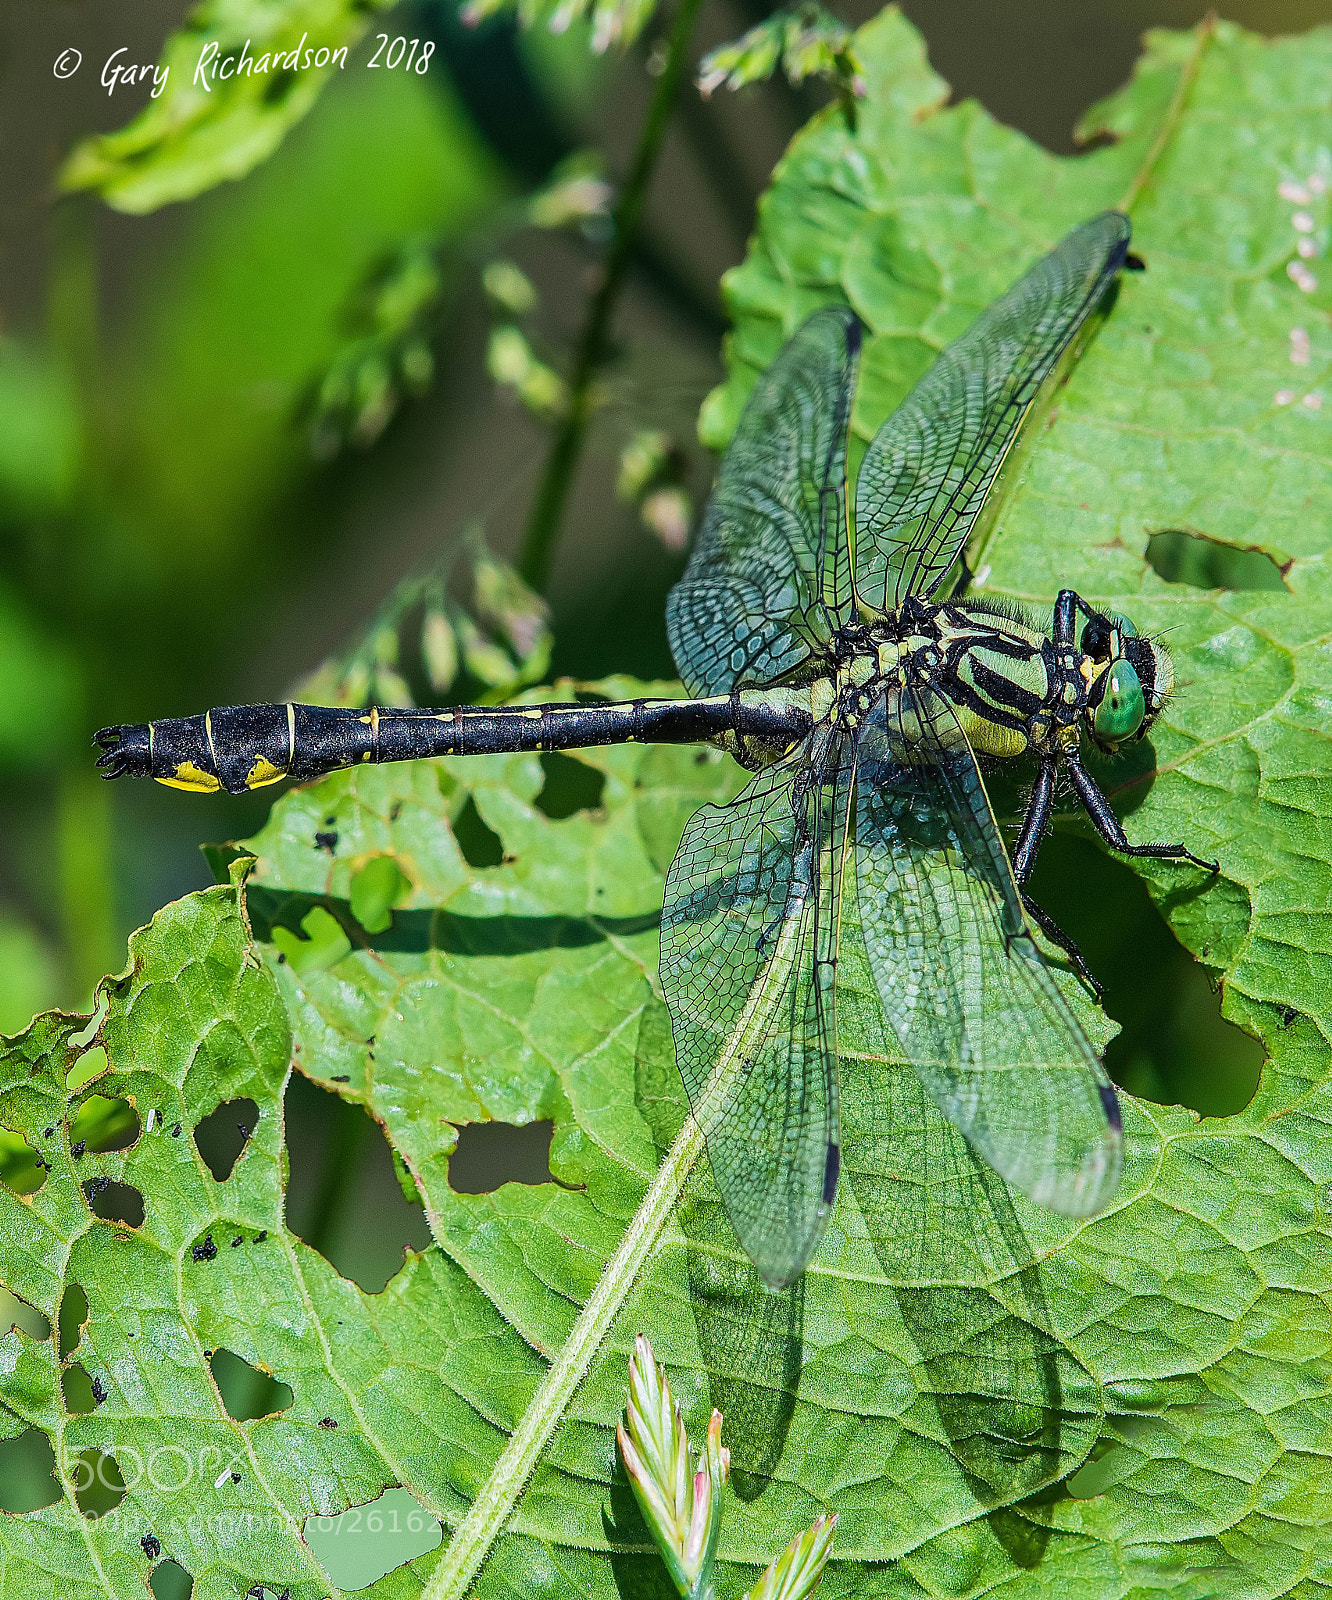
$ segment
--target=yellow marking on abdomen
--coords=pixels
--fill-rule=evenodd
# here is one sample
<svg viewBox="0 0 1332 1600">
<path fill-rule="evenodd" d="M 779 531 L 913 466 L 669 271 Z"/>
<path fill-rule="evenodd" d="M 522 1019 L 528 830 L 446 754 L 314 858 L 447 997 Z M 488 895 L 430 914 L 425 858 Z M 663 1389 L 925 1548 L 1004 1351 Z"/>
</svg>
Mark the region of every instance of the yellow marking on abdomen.
<svg viewBox="0 0 1332 1600">
<path fill-rule="evenodd" d="M 192 762 L 186 761 L 177 764 L 171 777 L 158 777 L 156 781 L 170 787 L 193 792 L 215 792 L 221 789 L 221 783 L 215 775 L 205 772 Z"/>
<path fill-rule="evenodd" d="M 279 781 L 286 776 L 286 770 L 276 766 L 265 757 L 257 755 L 245 781 L 245 788 L 256 789 Z"/>
</svg>

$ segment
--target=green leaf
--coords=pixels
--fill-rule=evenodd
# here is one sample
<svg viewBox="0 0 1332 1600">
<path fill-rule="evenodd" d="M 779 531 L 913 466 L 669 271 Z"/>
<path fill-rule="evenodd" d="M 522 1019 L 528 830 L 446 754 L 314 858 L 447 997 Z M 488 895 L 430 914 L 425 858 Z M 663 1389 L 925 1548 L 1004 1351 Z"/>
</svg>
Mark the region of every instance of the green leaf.
<svg viewBox="0 0 1332 1600">
<path fill-rule="evenodd" d="M 71 154 L 59 178 L 64 191 L 94 190 L 116 209 L 137 215 L 199 194 L 221 182 L 242 177 L 274 152 L 288 132 L 309 110 L 333 73 L 346 70 L 350 51 L 364 35 L 376 14 L 391 8 L 390 0 L 211 0 L 201 0 L 182 27 L 166 40 L 154 77 L 150 103 L 122 130 L 85 139 Z M 116 65 L 128 68 L 126 56 Z"/>
<path fill-rule="evenodd" d="M 1317 1594 L 1327 1587 L 1329 1121 L 1329 635 L 1327 415 L 1327 272 L 1297 242 L 1325 243 L 1332 34 L 1266 43 L 1229 26 L 1154 36 L 1131 86 L 1088 121 L 1118 141 L 1063 161 L 947 97 L 909 26 L 890 10 L 855 37 L 868 92 L 854 133 L 836 109 L 815 118 L 778 169 L 748 261 L 730 278 L 732 379 L 708 404 L 706 433 L 723 440 L 754 377 L 809 308 L 846 298 L 871 325 L 855 428 L 864 440 L 946 340 L 1076 220 L 1126 202 L 1147 272 L 1128 276 L 1097 339 L 1030 432 L 978 561 L 987 588 L 1048 603 L 1063 582 L 1170 635 L 1180 683 L 1143 763 L 1105 771 L 1133 838 L 1179 837 L 1222 863 L 1216 881 L 1153 863 L 1143 873 L 1174 930 L 1223 982 L 1223 1012 L 1261 1038 L 1269 1056 L 1254 1104 L 1223 1120 L 1125 1098 L 1127 1175 L 1111 1213 L 1076 1225 L 1027 1205 L 974 1160 L 887 1043 L 850 906 L 839 975 L 845 1158 L 837 1212 L 811 1271 L 780 1296 L 763 1292 L 724 1223 L 683 1104 L 654 977 L 662 876 L 689 811 L 735 792 L 737 769 L 704 750 L 623 747 L 578 755 L 604 777 L 597 806 L 554 821 L 539 805 L 546 774 L 535 754 L 357 770 L 283 797 L 259 837 L 245 901 L 259 958 L 228 886 L 179 902 L 136 939 L 130 973 L 106 986 L 103 1022 L 44 1017 L 4 1057 L 0 1122 L 52 1164 L 32 1194 L 0 1193 L 0 1263 L 7 1286 L 57 1324 L 66 1287 L 83 1285 L 89 1318 L 68 1358 L 107 1390 L 91 1413 L 67 1412 L 57 1343 L 14 1332 L 0 1342 L 0 1422 L 50 1437 L 61 1479 L 55 1504 L 0 1521 L 7 1576 L 16 1591 L 142 1596 L 149 1529 L 210 1598 L 262 1583 L 302 1600 L 331 1593 L 298 1524 L 402 1484 L 449 1528 L 445 1548 L 376 1582 L 375 1596 L 592 1597 L 652 1593 L 657 1557 L 614 1454 L 632 1336 L 648 1332 L 696 1438 L 716 1404 L 738 1494 L 723 1522 L 715 1579 L 728 1598 L 752 1588 L 773 1550 L 828 1510 L 839 1515 L 827 1596 Z M 422 1195 L 436 1243 L 375 1296 L 361 1294 L 284 1229 L 280 1089 L 295 1069 L 373 1111 Z M 552 1119 L 551 1183 L 456 1194 L 447 1163 L 461 1124 Z M 1264 550 L 1285 568 L 1285 588 L 1219 593 L 1166 582 L 1146 560 L 1151 535 L 1171 529 Z M 109 1065 L 86 1091 L 133 1104 L 145 1129 L 130 1149 L 72 1157 L 67 1069 L 97 1040 Z M 271 1372 L 294 1396 L 282 1413 L 237 1423 L 224 1412 L 204 1352 L 220 1346 Z M 187 1131 L 222 1100 L 246 1094 L 260 1119 L 230 1178 L 215 1183 Z M 91 1450 L 114 1455 L 127 1485 L 118 1514 L 92 1524 L 78 1511 L 72 1465 Z M 355 876 L 385 857 L 406 880 L 383 932 L 367 933 L 350 908 Z M 169 1445 L 241 1472 L 168 1489 L 122 1468 Z M 349 944 L 341 959 L 299 972 L 277 949 L 318 908 Z M 94 1217 L 83 1184 L 101 1176 L 142 1190 L 145 1222 L 133 1230 Z M 463 843 L 479 822 L 499 839 L 493 866 L 469 866 Z"/>
</svg>

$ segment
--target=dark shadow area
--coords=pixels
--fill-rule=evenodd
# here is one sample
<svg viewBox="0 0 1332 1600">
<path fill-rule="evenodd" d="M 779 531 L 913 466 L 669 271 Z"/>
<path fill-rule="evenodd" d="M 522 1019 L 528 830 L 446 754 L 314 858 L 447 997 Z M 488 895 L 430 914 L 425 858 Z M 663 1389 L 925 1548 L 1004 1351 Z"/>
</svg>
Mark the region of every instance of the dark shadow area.
<svg viewBox="0 0 1332 1600">
<path fill-rule="evenodd" d="M 669 1578 L 664 1563 L 653 1548 L 653 1537 L 626 1477 L 617 1453 L 608 1509 L 603 1509 L 602 1526 L 609 1548 L 609 1557 L 614 1581 L 621 1600 L 678 1600 L 679 1592 Z"/>
<path fill-rule="evenodd" d="M 11 1438 L 0 1441 L 0 1512 L 19 1515 L 56 1503 L 62 1498 L 62 1492 L 54 1473 L 55 1459 L 50 1440 L 42 1430 L 30 1427 Z"/>
<path fill-rule="evenodd" d="M 169 1559 L 160 1563 L 153 1571 L 149 1585 L 154 1600 L 189 1600 L 193 1592 L 193 1580 L 190 1574 L 174 1560 Z"/>
<path fill-rule="evenodd" d="M 145 1219 L 143 1194 L 135 1187 L 103 1176 L 86 1180 L 82 1187 L 90 1209 L 94 1215 L 102 1220 L 132 1228 L 139 1228 Z"/>
<path fill-rule="evenodd" d="M 1051 1535 L 1034 1509 L 1084 1459 L 1095 1441 L 1102 1414 L 1101 1390 L 1093 1377 L 1054 1335 L 1040 1273 L 1004 1182 L 972 1153 L 965 1140 L 943 1117 L 908 1065 L 843 1058 L 844 1168 L 923 1370 L 916 1380 L 930 1395 L 950 1451 L 1013 1563 L 1028 1569 L 1041 1562 Z M 930 1432 L 926 1416 L 916 1426 Z"/>
<path fill-rule="evenodd" d="M 100 1153 L 126 1149 L 132 1146 L 139 1136 L 140 1122 L 136 1110 L 123 1098 L 93 1094 L 84 1099 L 79 1106 L 69 1130 L 71 1146 L 82 1144 L 89 1153 Z"/>
<path fill-rule="evenodd" d="M 222 1102 L 196 1124 L 193 1135 L 197 1149 L 215 1181 L 222 1182 L 229 1178 L 257 1123 L 259 1114 L 257 1104 L 248 1096 Z"/>
<path fill-rule="evenodd" d="M 209 1358 L 209 1365 L 227 1413 L 233 1420 L 244 1422 L 282 1412 L 292 1404 L 294 1397 L 291 1387 L 260 1368 L 252 1365 L 226 1348 L 217 1348 Z"/>
<path fill-rule="evenodd" d="M 61 1375 L 62 1398 L 65 1411 L 72 1415 L 84 1415 L 92 1413 L 105 1397 L 105 1391 L 92 1381 L 84 1367 L 77 1363 L 66 1368 Z"/>
<path fill-rule="evenodd" d="M 696 1163 L 681 1200 L 679 1219 L 686 1238 L 690 1297 L 713 1406 L 723 1414 L 723 1442 L 731 1451 L 732 1483 L 745 1502 L 759 1498 L 769 1485 L 787 1439 L 798 1393 L 803 1346 L 804 1276 L 781 1292 L 768 1291 L 738 1244 L 707 1162 Z M 635 1102 L 651 1128 L 660 1157 L 671 1147 L 687 1112 L 687 1098 L 675 1067 L 667 1008 L 659 1002 L 645 1011 L 640 1027 L 636 1061 Z"/>
<path fill-rule="evenodd" d="M 41 1188 L 46 1179 L 47 1169 L 44 1159 L 22 1134 L 7 1128 L 0 1128 L 0 1179 L 11 1192 L 19 1196 L 30 1195 Z"/>
<path fill-rule="evenodd" d="M 286 1092 L 284 1110 L 290 1173 L 286 1199 L 287 1223 L 294 1233 L 325 1257 L 336 1271 L 369 1293 L 378 1293 L 403 1265 L 405 1249 L 424 1250 L 432 1242 L 421 1204 L 408 1201 L 395 1171 L 389 1143 L 375 1120 L 360 1106 L 320 1087 L 299 1073 L 293 1073 Z"/>
<path fill-rule="evenodd" d="M 74 1487 L 76 1505 L 84 1517 L 94 1520 L 116 1509 L 124 1499 L 127 1492 L 122 1473 L 113 1454 L 92 1448 L 79 1453 L 71 1464 L 71 1476 Z"/>
<path fill-rule="evenodd" d="M 247 905 L 256 939 L 272 943 L 274 928 L 283 928 L 304 939 L 303 921 L 315 907 L 327 912 L 353 945 L 385 952 L 420 953 L 435 950 L 450 954 L 498 956 L 519 955 L 561 948 L 583 948 L 600 942 L 608 936 L 628 937 L 660 926 L 660 909 L 629 917 L 510 916 L 476 917 L 428 908 L 393 911 L 389 928 L 368 938 L 356 920 L 347 901 L 332 897 L 293 893 L 256 886 L 247 890 Z"/>
<path fill-rule="evenodd" d="M 80 1343 L 83 1329 L 89 1318 L 89 1304 L 85 1292 L 79 1284 L 72 1284 L 67 1286 L 62 1296 L 58 1313 L 58 1354 L 61 1361 L 67 1360 Z"/>
<path fill-rule="evenodd" d="M 449 1159 L 449 1185 L 457 1193 L 479 1194 L 492 1192 L 507 1182 L 536 1185 L 555 1181 L 549 1167 L 549 1156 L 554 1126 L 552 1120 L 544 1119 L 523 1126 L 491 1121 L 463 1124 L 458 1127 L 458 1143 Z"/>
<path fill-rule="evenodd" d="M 584 810 L 596 810 L 601 806 L 606 775 L 576 758 L 556 751 L 541 752 L 540 759 L 544 774 L 543 786 L 533 803 L 551 820 L 561 820 Z"/>
<path fill-rule="evenodd" d="M 1266 552 L 1254 547 L 1243 548 L 1224 543 L 1190 530 L 1172 529 L 1153 533 L 1148 539 L 1146 559 L 1163 581 L 1206 589 L 1223 589 L 1233 591 L 1287 591 L 1281 567 Z"/>
<path fill-rule="evenodd" d="M 503 863 L 504 855 L 502 841 L 481 816 L 470 793 L 452 825 L 453 835 L 465 860 L 475 871 L 496 867 Z"/>
<path fill-rule="evenodd" d="M 1257 1088 L 1264 1056 L 1260 1044 L 1220 1016 L 1220 993 L 1212 987 L 1209 971 L 1178 942 L 1148 893 L 1145 883 L 1128 865 L 1082 837 L 1056 830 L 1044 842 L 1031 885 L 1033 897 L 1080 946 L 1088 966 L 1105 988 L 1104 1009 L 1122 1028 L 1106 1052 L 1106 1067 L 1115 1082 L 1133 1094 L 1159 1103 L 1179 1104 L 1209 1116 L 1233 1115 L 1249 1102 Z M 1216 893 L 1224 887 L 1199 874 L 1204 892 Z M 1225 952 L 1208 951 L 1211 959 L 1224 966 Z"/>
</svg>

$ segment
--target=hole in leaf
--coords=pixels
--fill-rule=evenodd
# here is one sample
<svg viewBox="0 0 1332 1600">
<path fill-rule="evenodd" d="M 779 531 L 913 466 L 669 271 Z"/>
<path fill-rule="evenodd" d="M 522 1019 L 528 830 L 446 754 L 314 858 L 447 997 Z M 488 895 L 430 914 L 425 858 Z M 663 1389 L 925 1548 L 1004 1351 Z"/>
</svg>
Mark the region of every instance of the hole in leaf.
<svg viewBox="0 0 1332 1600">
<path fill-rule="evenodd" d="M 109 1063 L 105 1049 L 101 1045 L 85 1050 L 77 1059 L 66 1074 L 66 1088 L 72 1092 L 77 1090 L 107 1069 Z"/>
<path fill-rule="evenodd" d="M 89 1317 L 89 1303 L 85 1292 L 79 1284 L 71 1284 L 64 1290 L 58 1313 L 58 1351 L 61 1362 L 65 1361 L 77 1348 L 81 1340 L 83 1327 L 87 1324 Z"/>
<path fill-rule="evenodd" d="M 114 1455 L 95 1448 L 91 1448 L 79 1453 L 71 1464 L 70 1476 L 74 1487 L 76 1505 L 85 1518 L 97 1519 L 116 1509 L 124 1499 L 126 1491 L 124 1480 Z"/>
<path fill-rule="evenodd" d="M 477 870 L 497 867 L 503 863 L 504 853 L 501 839 L 485 822 L 477 808 L 473 797 L 469 795 L 452 825 L 453 835 L 467 864 Z"/>
<path fill-rule="evenodd" d="M 215 1181 L 222 1182 L 229 1178 L 257 1123 L 259 1115 L 257 1104 L 247 1096 L 222 1102 L 195 1126 L 194 1135 L 196 1147 Z"/>
<path fill-rule="evenodd" d="M 65 1411 L 71 1415 L 84 1415 L 92 1413 L 105 1397 L 105 1391 L 99 1392 L 100 1384 L 95 1386 L 83 1366 L 77 1363 L 63 1370 L 61 1377 L 62 1395 Z"/>
<path fill-rule="evenodd" d="M 169 1559 L 160 1563 L 154 1570 L 150 1579 L 149 1588 L 155 1600 L 190 1600 L 193 1590 L 193 1577 L 174 1560 Z"/>
<path fill-rule="evenodd" d="M 71 1145 L 82 1143 L 88 1152 L 101 1153 L 130 1148 L 139 1136 L 140 1124 L 137 1112 L 124 1097 L 111 1098 L 93 1093 L 81 1103 L 70 1126 Z"/>
<path fill-rule="evenodd" d="M 553 1134 L 553 1121 L 547 1119 L 521 1125 L 490 1121 L 465 1124 L 459 1127 L 458 1143 L 449 1159 L 449 1185 L 457 1193 L 490 1193 L 509 1181 L 529 1185 L 554 1182 L 549 1165 L 549 1156 Z"/>
<path fill-rule="evenodd" d="M 331 968 L 352 951 L 351 942 L 343 928 L 324 906 L 314 906 L 301 920 L 302 937 L 285 927 L 275 926 L 272 931 L 273 942 L 296 974 L 301 975 Z"/>
<path fill-rule="evenodd" d="M 543 786 L 534 803 L 551 820 L 560 820 L 585 810 L 595 810 L 601 807 L 606 775 L 582 761 L 559 752 L 542 752 L 540 759 L 545 776 Z"/>
<path fill-rule="evenodd" d="M 63 1496 L 54 1472 L 55 1460 L 50 1440 L 45 1433 L 33 1426 L 13 1437 L 0 1442 L 0 1512 L 19 1515 L 53 1504 Z"/>
<path fill-rule="evenodd" d="M 42 1187 L 47 1175 L 47 1169 L 38 1151 L 18 1132 L 0 1126 L 0 1178 L 13 1194 L 22 1196 L 34 1193 Z"/>
<path fill-rule="evenodd" d="M 1206 589 L 1287 591 L 1281 567 L 1261 549 L 1236 547 L 1189 530 L 1171 529 L 1155 533 L 1149 537 L 1146 555 L 1148 562 L 1164 581 Z"/>
<path fill-rule="evenodd" d="M 0 1286 L 0 1327 L 14 1328 L 30 1338 L 41 1341 L 51 1337 L 51 1327 L 49 1319 L 41 1312 L 8 1290 Z"/>
<path fill-rule="evenodd" d="M 260 1368 L 250 1364 L 226 1348 L 217 1348 L 210 1358 L 210 1367 L 228 1415 L 235 1421 L 248 1421 L 278 1413 L 291 1406 L 294 1396 L 291 1387 Z"/>
<path fill-rule="evenodd" d="M 98 1177 L 87 1180 L 82 1187 L 93 1215 L 103 1220 L 133 1228 L 141 1227 L 144 1219 L 144 1205 L 142 1193 L 134 1187 L 106 1177 Z"/>
<path fill-rule="evenodd" d="M 1260 1044 L 1220 1016 L 1220 994 L 1212 989 L 1205 969 L 1176 939 L 1136 872 L 1086 839 L 1055 831 L 1045 840 L 1031 884 L 1033 898 L 1080 947 L 1090 969 L 1105 988 L 1104 1010 L 1122 1026 L 1106 1052 L 1106 1069 L 1117 1084 L 1137 1096 L 1162 1104 L 1180 1104 L 1208 1116 L 1233 1115 L 1247 1104 L 1256 1090 L 1264 1057 Z"/>
<path fill-rule="evenodd" d="M 379 1125 L 358 1103 L 347 1101 L 294 1072 L 287 1088 L 284 1105 L 290 1172 L 286 1203 L 288 1227 L 329 1261 L 336 1271 L 369 1293 L 377 1293 L 403 1267 L 403 1249 L 424 1250 L 431 1241 L 422 1206 L 407 1199 L 394 1167 L 390 1146 Z"/>
<path fill-rule="evenodd" d="M 386 931 L 392 924 L 392 908 L 411 886 L 392 856 L 380 856 L 371 859 L 353 878 L 350 885 L 349 898 L 352 913 L 365 931 L 372 934 Z"/>
<path fill-rule="evenodd" d="M 442 1541 L 441 1524 L 405 1488 L 390 1488 L 368 1505 L 353 1508 L 332 1517 L 308 1516 L 303 1527 L 304 1538 L 334 1584 L 346 1593 L 363 1589 L 395 1569 L 437 1548 Z"/>
</svg>

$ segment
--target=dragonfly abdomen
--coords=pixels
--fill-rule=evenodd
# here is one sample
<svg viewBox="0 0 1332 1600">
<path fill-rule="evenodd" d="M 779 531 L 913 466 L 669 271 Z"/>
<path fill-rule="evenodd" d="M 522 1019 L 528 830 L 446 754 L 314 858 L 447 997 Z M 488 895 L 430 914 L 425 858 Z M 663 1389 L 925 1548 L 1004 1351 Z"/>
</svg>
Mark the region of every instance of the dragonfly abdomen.
<svg viewBox="0 0 1332 1600">
<path fill-rule="evenodd" d="M 445 755 L 470 755 L 584 748 L 627 742 L 693 743 L 738 736 L 784 748 L 807 731 L 812 721 L 808 691 L 758 690 L 697 700 L 666 699 L 502 707 L 458 707 L 438 710 L 330 707 L 290 703 L 218 708 L 195 716 L 102 729 L 95 737 L 105 753 L 98 761 L 106 776 L 149 776 L 165 784 L 186 790 L 244 792 L 290 777 L 302 782 L 340 768 Z"/>
</svg>

